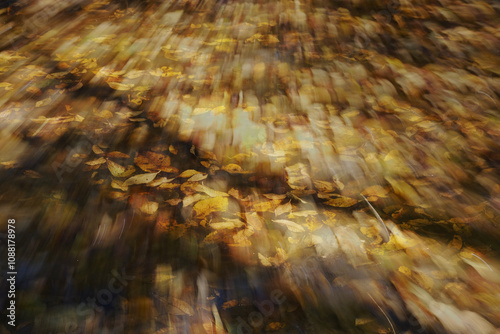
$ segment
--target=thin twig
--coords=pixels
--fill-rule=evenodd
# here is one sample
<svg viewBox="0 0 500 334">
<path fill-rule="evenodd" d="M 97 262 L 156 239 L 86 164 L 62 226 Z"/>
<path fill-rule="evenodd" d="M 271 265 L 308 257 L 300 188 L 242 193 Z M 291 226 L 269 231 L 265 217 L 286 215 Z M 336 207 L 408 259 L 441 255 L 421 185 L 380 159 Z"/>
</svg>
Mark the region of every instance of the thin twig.
<svg viewBox="0 0 500 334">
<path fill-rule="evenodd" d="M 377 219 L 379 223 L 383 226 L 386 232 L 386 241 L 390 239 L 389 231 L 388 230 L 386 225 L 378 213 L 368 200 L 367 200 L 365 196 L 361 194 L 361 195 L 370 208 L 373 213 Z"/>
</svg>

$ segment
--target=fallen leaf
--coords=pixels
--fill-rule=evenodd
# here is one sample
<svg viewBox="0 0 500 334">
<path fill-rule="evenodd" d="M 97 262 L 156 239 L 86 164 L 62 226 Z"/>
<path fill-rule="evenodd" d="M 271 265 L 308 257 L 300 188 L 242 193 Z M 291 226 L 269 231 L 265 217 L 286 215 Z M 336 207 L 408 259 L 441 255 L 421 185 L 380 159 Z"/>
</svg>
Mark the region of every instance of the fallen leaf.
<svg viewBox="0 0 500 334">
<path fill-rule="evenodd" d="M 226 211 L 228 207 L 228 198 L 223 196 L 218 196 L 220 197 L 215 197 L 199 201 L 195 204 L 193 208 L 196 212 L 196 218 L 202 218 L 208 215 L 213 212 L 217 212 Z"/>
<path fill-rule="evenodd" d="M 170 166 L 170 157 L 167 155 L 163 155 L 158 153 L 152 152 L 146 152 L 144 155 L 138 154 L 134 161 L 136 165 L 140 167 L 143 170 L 147 172 L 156 172 L 161 171 L 169 173 L 174 173 L 178 171 L 176 168 Z"/>
<path fill-rule="evenodd" d="M 272 264 L 269 259 L 271 259 L 265 256 L 260 253 L 258 253 L 258 257 L 262 264 L 263 265 L 267 267 L 272 266 Z"/>
<path fill-rule="evenodd" d="M 286 227 L 291 231 L 294 232 L 304 232 L 305 230 L 303 227 L 298 224 L 294 222 L 289 220 L 280 219 L 278 220 L 273 220 L 273 222 L 277 223 Z"/>
<path fill-rule="evenodd" d="M 183 178 L 189 178 L 193 176 L 198 174 L 202 174 L 201 172 L 191 169 L 187 169 L 189 170 L 186 170 L 180 174 L 179 173 L 178 177 Z"/>
<path fill-rule="evenodd" d="M 102 157 L 101 158 L 94 160 L 86 162 L 87 165 L 91 166 L 100 165 L 104 163 L 106 163 L 106 159 Z"/>
<path fill-rule="evenodd" d="M 200 184 L 196 186 L 195 190 L 199 192 L 203 192 L 205 193 L 211 197 L 225 196 L 229 196 L 230 195 L 224 192 L 218 191 L 217 191 L 206 186 L 201 184 Z"/>
<path fill-rule="evenodd" d="M 95 145 L 94 146 L 93 144 L 92 149 L 94 153 L 99 155 L 104 153 L 104 152 L 99 146 Z"/>
<path fill-rule="evenodd" d="M 136 175 L 126 180 L 123 184 L 123 186 L 128 186 L 138 184 L 143 184 L 151 182 L 156 176 L 159 173 L 146 173 L 144 174 Z"/>
<path fill-rule="evenodd" d="M 124 153 L 116 151 L 114 151 L 106 154 L 107 157 L 114 158 L 129 158 L 130 156 Z"/>
<path fill-rule="evenodd" d="M 135 86 L 132 84 L 124 84 L 117 82 L 108 82 L 108 84 L 112 89 L 119 90 L 130 90 L 130 89 Z"/>
<path fill-rule="evenodd" d="M 35 106 L 38 107 L 43 107 L 49 105 L 52 101 L 52 100 L 49 96 L 49 98 L 44 99 L 37 102 L 36 102 Z"/>
<path fill-rule="evenodd" d="M 379 185 L 373 185 L 375 186 L 371 186 L 365 189 L 361 194 L 365 196 L 371 196 L 384 197 L 388 197 L 386 196 L 389 192 L 389 190 Z"/>
<path fill-rule="evenodd" d="M 208 177 L 208 175 L 203 173 L 199 173 L 201 174 L 196 174 L 189 178 L 187 181 L 192 182 L 198 182 L 204 180 Z"/>
<path fill-rule="evenodd" d="M 328 205 L 336 207 L 350 207 L 358 203 L 359 201 L 355 199 L 343 196 L 339 196 L 339 197 L 332 199 L 329 200 L 325 203 Z"/>
<path fill-rule="evenodd" d="M 278 206 L 275 210 L 275 216 L 279 216 L 285 213 L 291 212 L 292 211 L 292 207 L 291 202 L 288 202 L 288 203 Z"/>
</svg>

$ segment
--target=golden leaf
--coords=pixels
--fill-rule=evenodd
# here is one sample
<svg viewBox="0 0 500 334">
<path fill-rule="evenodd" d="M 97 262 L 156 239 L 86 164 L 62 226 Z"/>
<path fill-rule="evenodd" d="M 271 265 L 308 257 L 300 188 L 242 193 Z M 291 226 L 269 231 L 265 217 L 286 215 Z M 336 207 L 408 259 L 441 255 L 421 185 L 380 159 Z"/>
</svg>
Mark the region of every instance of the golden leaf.
<svg viewBox="0 0 500 334">
<path fill-rule="evenodd" d="M 229 196 L 230 195 L 224 192 L 218 191 L 217 191 L 206 186 L 201 184 L 200 184 L 195 187 L 196 191 L 205 193 L 211 197 L 225 196 Z"/>
<path fill-rule="evenodd" d="M 261 219 L 257 213 L 255 212 L 251 212 L 253 213 L 245 213 L 245 218 L 249 226 L 250 226 L 256 230 L 261 230 L 263 226 L 263 223 Z"/>
<path fill-rule="evenodd" d="M 330 206 L 339 207 L 350 207 L 358 203 L 358 200 L 351 198 L 343 196 L 339 196 L 339 197 L 332 199 L 331 199 L 325 203 Z"/>
<path fill-rule="evenodd" d="M 275 210 L 275 216 L 279 216 L 282 214 L 287 213 L 292 211 L 292 207 L 291 202 L 288 202 L 288 203 L 278 206 Z"/>
<path fill-rule="evenodd" d="M 361 194 L 365 196 L 387 197 L 386 194 L 390 192 L 385 188 L 379 185 L 373 185 L 375 186 L 371 186 L 365 189 Z"/>
<path fill-rule="evenodd" d="M 106 159 L 102 157 L 101 158 L 94 160 L 86 162 L 86 164 L 91 166 L 100 165 L 104 163 L 106 163 Z"/>
<path fill-rule="evenodd" d="M 125 84 L 117 82 L 108 82 L 108 85 L 113 89 L 121 91 L 128 90 L 130 89 L 135 86 L 132 84 Z"/>
<path fill-rule="evenodd" d="M 229 165 L 225 165 L 222 169 L 227 172 L 229 173 L 242 174 L 250 173 L 252 172 L 244 171 L 239 165 L 235 164 L 227 164 Z"/>
<path fill-rule="evenodd" d="M 411 276 L 411 270 L 408 268 L 404 266 L 400 266 L 398 270 L 400 272 L 406 275 L 407 276 Z"/>
<path fill-rule="evenodd" d="M 277 223 L 286 227 L 291 231 L 294 232 L 304 232 L 305 230 L 303 227 L 298 224 L 294 222 L 289 220 L 280 219 L 278 220 L 273 220 L 273 222 Z"/>
<path fill-rule="evenodd" d="M 139 154 L 134 160 L 135 164 L 143 170 L 147 172 L 156 172 L 161 171 L 169 173 L 174 173 L 178 171 L 176 168 L 170 166 L 170 157 L 167 155 L 163 155 L 158 153 L 152 152 L 147 152 L 143 155 Z"/>
<path fill-rule="evenodd" d="M 178 176 L 178 177 L 185 178 L 189 178 L 193 176 L 198 174 L 202 174 L 201 172 L 191 169 L 187 169 L 189 170 L 186 170 L 179 175 Z"/>
<path fill-rule="evenodd" d="M 40 89 L 38 87 L 34 86 L 31 86 L 26 89 L 26 90 L 31 93 L 33 94 L 40 95 L 42 93 Z"/>
<path fill-rule="evenodd" d="M 314 210 L 301 210 L 303 211 L 299 211 L 293 212 L 293 215 L 299 217 L 303 217 L 314 216 L 318 214 L 318 212 Z"/>
<path fill-rule="evenodd" d="M 272 201 L 265 201 L 261 202 L 253 203 L 253 207 L 254 211 L 259 212 L 265 212 L 273 210 L 275 206 L 275 203 Z"/>
<path fill-rule="evenodd" d="M 123 191 L 127 191 L 128 189 L 128 187 L 123 186 L 123 182 L 121 182 L 117 180 L 113 180 L 111 183 L 111 187 L 115 189 L 118 189 Z"/>
<path fill-rule="evenodd" d="M 270 258 L 269 258 L 265 256 L 260 253 L 258 253 L 258 257 L 262 264 L 263 265 L 268 267 L 273 265 L 272 264 L 270 261 Z"/>
<path fill-rule="evenodd" d="M 220 197 L 215 197 L 199 201 L 195 204 L 193 208 L 196 212 L 196 218 L 202 218 L 213 212 L 217 212 L 226 211 L 228 207 L 228 197 L 218 196 Z"/>
<path fill-rule="evenodd" d="M 206 195 L 198 194 L 198 193 L 196 194 L 187 196 L 182 200 L 183 204 L 183 207 L 187 207 L 194 203 L 207 198 L 207 196 Z"/>
<path fill-rule="evenodd" d="M 94 146 L 93 144 L 92 149 L 94 153 L 100 155 L 98 154 L 103 154 L 104 152 L 99 146 L 95 145 Z"/>
<path fill-rule="evenodd" d="M 138 209 L 142 212 L 146 214 L 154 214 L 158 209 L 159 204 L 156 202 L 151 201 L 147 201 Z"/>
<path fill-rule="evenodd" d="M 227 219 L 227 220 L 223 222 L 211 223 L 210 226 L 211 228 L 216 229 L 231 229 L 240 227 L 244 225 L 245 224 L 241 221 L 237 219 Z"/>
<path fill-rule="evenodd" d="M 136 175 L 126 180 L 123 184 L 123 186 L 128 186 L 138 184 L 143 184 L 151 182 L 156 176 L 159 173 L 146 173 L 144 174 Z"/>
<path fill-rule="evenodd" d="M 106 162 L 109 170 L 114 177 L 126 177 L 130 175 L 134 172 L 135 172 L 135 168 L 132 166 L 128 166 L 130 167 L 126 168 L 110 160 L 107 160 Z"/>
<path fill-rule="evenodd" d="M 204 173 L 199 173 L 201 174 L 196 174 L 191 177 L 186 181 L 190 182 L 196 182 L 204 180 L 208 177 L 208 175 Z"/>
<path fill-rule="evenodd" d="M 317 190 L 321 192 L 330 192 L 334 191 L 336 187 L 335 186 L 333 183 L 325 181 L 314 181 L 314 184 Z"/>
<path fill-rule="evenodd" d="M 37 102 L 36 102 L 35 106 L 38 107 L 43 107 L 49 105 L 52 101 L 52 100 L 49 96 L 49 98 L 44 99 Z"/>
</svg>

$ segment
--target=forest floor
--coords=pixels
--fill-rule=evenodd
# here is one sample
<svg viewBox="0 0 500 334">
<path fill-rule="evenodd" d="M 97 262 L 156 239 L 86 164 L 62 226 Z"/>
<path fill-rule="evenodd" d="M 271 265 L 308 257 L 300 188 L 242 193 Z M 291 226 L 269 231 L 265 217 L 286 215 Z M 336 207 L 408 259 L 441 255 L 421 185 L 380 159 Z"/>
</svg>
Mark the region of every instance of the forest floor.
<svg viewBox="0 0 500 334">
<path fill-rule="evenodd" d="M 133 2 L 78 0 L 63 2 L 42 0 L 31 3 L 3 2 L 0 11 L 0 193 L 1 239 L 7 240 L 7 219 L 16 219 L 16 330 L 20 333 L 500 333 L 500 98 L 500 7 L 496 1 L 311 1 L 155 1 Z M 5 317 L 7 283 L 3 278 L 0 302 Z M 12 328 L 3 324 L 1 334 Z M 2 259 L 2 275 L 8 271 Z"/>
</svg>

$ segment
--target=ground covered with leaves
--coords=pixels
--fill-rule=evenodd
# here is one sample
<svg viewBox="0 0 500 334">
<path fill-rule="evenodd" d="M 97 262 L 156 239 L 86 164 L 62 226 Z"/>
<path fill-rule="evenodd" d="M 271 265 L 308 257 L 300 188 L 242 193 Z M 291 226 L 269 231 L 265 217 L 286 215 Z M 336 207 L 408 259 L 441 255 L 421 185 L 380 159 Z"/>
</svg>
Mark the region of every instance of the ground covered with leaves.
<svg viewBox="0 0 500 334">
<path fill-rule="evenodd" d="M 3 232 L 8 219 L 17 219 L 17 333 L 500 333 L 499 216 L 500 168 L 500 7 L 496 1 L 419 0 L 269 1 L 109 1 L 79 0 L 67 1 L 2 2 L 0 37 L 0 214 Z M 1 304 L 5 305 L 6 282 L 3 278 Z"/>
</svg>

